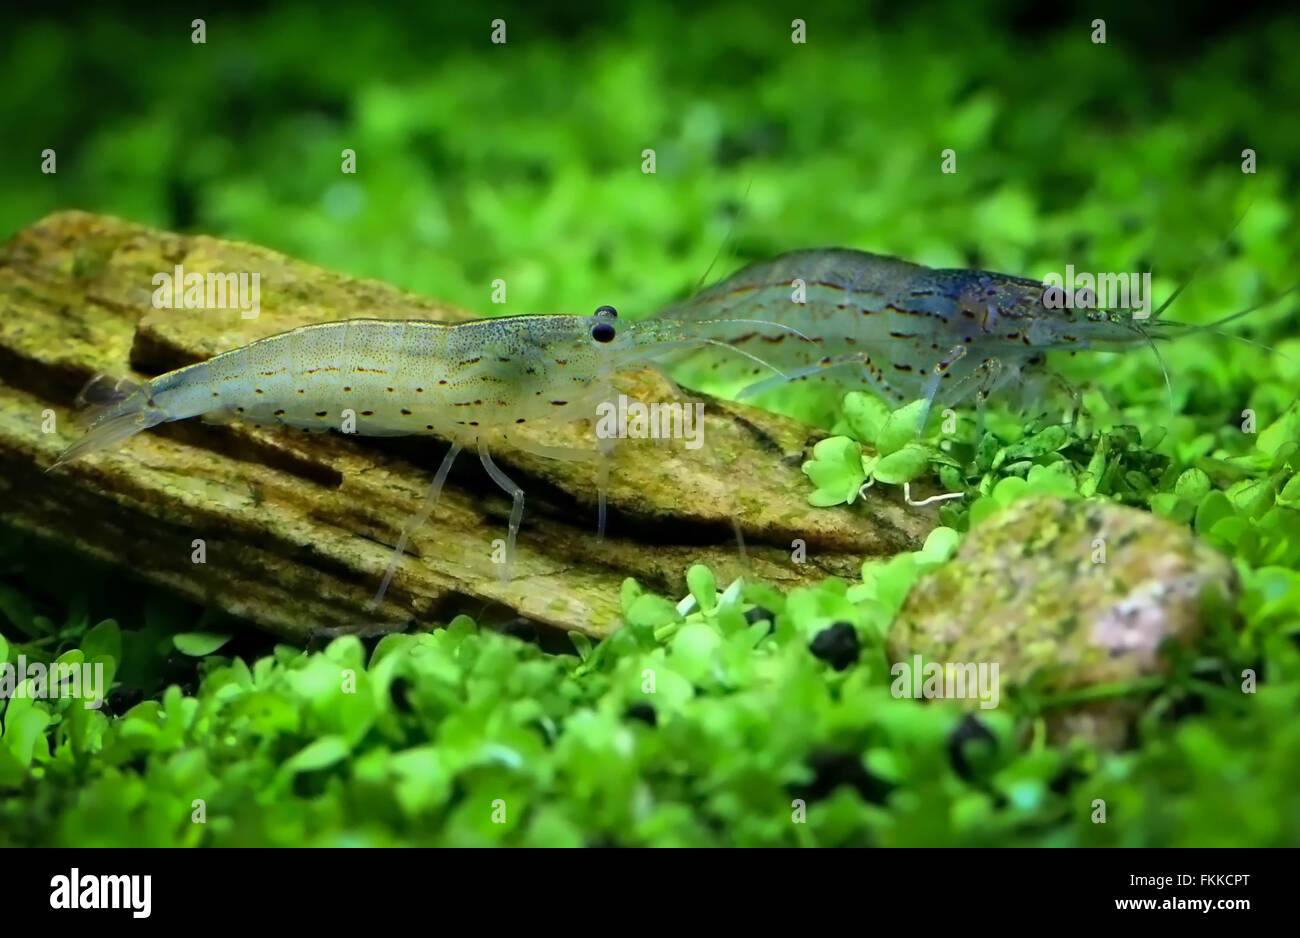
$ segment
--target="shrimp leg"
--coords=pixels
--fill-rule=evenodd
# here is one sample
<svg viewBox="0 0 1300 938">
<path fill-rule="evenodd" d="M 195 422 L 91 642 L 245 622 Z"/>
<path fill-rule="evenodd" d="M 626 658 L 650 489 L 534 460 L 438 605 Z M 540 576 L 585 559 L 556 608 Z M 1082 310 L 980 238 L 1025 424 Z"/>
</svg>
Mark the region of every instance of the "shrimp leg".
<svg viewBox="0 0 1300 938">
<path fill-rule="evenodd" d="M 1069 425 L 1073 429 L 1084 410 L 1082 390 L 1056 370 L 1043 366 L 1040 374 L 1033 374 L 1032 380 L 1026 381 L 1027 395 L 1030 400 L 1048 400 L 1047 390 L 1051 385 L 1064 391 L 1070 400 L 1070 416 Z M 1047 409 L 1044 405 L 1041 412 L 1046 415 Z"/>
<path fill-rule="evenodd" d="M 968 374 L 958 379 L 948 391 L 947 399 L 955 402 L 965 396 L 973 387 L 975 391 L 976 419 L 976 440 L 983 438 L 986 403 L 993 390 L 997 387 L 1004 371 L 1003 363 L 998 358 L 989 358 L 979 364 Z M 943 363 L 935 368 L 935 376 L 941 375 L 946 368 Z M 948 366 L 963 356 L 959 355 L 947 361 Z"/>
<path fill-rule="evenodd" d="M 616 440 L 599 439 L 597 451 L 573 447 L 552 446 L 507 436 L 512 445 L 523 451 L 542 458 L 566 461 L 597 462 L 598 468 L 597 486 L 598 496 L 598 522 L 597 543 L 602 542 L 606 525 L 608 485 L 610 466 L 610 455 Z"/>
<path fill-rule="evenodd" d="M 597 544 L 603 544 L 607 520 L 607 503 L 611 458 L 615 440 L 600 440 L 600 460 L 598 464 L 598 521 Z"/>
<path fill-rule="evenodd" d="M 505 561 L 501 575 L 502 582 L 508 581 L 523 510 L 524 491 L 501 470 L 492 460 L 484 441 L 479 439 L 478 450 L 481 463 L 493 481 L 505 492 L 510 495 L 513 501 L 509 522 Z"/>
<path fill-rule="evenodd" d="M 613 438 L 601 438 L 597 433 L 597 447 L 599 454 L 597 485 L 598 495 L 598 519 L 597 544 L 603 544 L 607 520 L 607 501 L 612 453 L 617 441 Z M 599 386 L 601 396 L 608 400 L 613 393 L 613 389 L 607 379 L 602 379 Z M 681 391 L 671 379 L 667 379 L 666 373 L 656 364 L 655 369 L 669 381 L 676 395 L 681 396 Z"/>
<path fill-rule="evenodd" d="M 925 413 L 919 428 L 919 432 L 923 432 L 925 427 L 928 423 L 931 411 L 939 389 L 940 380 L 954 364 L 965 356 L 968 348 L 964 345 L 958 345 L 953 347 L 945 358 L 935 365 L 923 393 L 923 397 L 926 401 Z"/>
<path fill-rule="evenodd" d="M 1003 364 L 999 359 L 991 358 L 982 363 L 977 372 L 979 376 L 976 394 L 977 424 L 977 441 L 983 438 L 987 399 L 998 384 L 1003 372 Z"/>
<path fill-rule="evenodd" d="M 380 586 L 370 605 L 371 609 L 377 607 L 382 600 L 391 582 L 410 535 L 425 523 L 439 500 L 442 489 L 456 457 L 462 448 L 460 442 L 453 442 L 437 471 L 418 513 L 404 525 Z"/>
</svg>

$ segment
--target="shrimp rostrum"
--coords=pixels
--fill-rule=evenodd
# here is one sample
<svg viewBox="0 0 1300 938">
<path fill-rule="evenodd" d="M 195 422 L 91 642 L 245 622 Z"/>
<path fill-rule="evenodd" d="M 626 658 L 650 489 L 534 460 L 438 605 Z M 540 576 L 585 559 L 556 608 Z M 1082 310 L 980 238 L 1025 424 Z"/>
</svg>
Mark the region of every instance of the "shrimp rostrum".
<svg viewBox="0 0 1300 938">
<path fill-rule="evenodd" d="M 247 421 L 319 431 L 344 428 L 345 415 L 357 435 L 382 436 L 435 433 L 451 442 L 418 515 L 404 528 L 376 599 L 383 597 L 411 532 L 430 515 L 458 452 L 475 447 L 490 478 L 513 499 L 502 576 L 507 579 L 523 508 L 523 490 L 493 462 L 484 440 L 487 431 L 506 431 L 531 421 L 587 418 L 609 390 L 608 379 L 615 372 L 652 364 L 659 353 L 704 344 L 722 344 L 704 334 L 707 323 L 618 322 L 615 309 L 603 306 L 593 315 L 539 315 L 483 319 L 449 324 L 429 321 L 357 319 L 310 325 L 261 339 L 137 385 L 120 382 L 96 410 L 89 431 L 60 456 L 51 468 L 105 449 L 160 423 L 221 412 Z M 581 451 L 543 447 L 534 451 L 553 458 L 580 458 Z M 605 460 L 603 451 L 598 525 L 602 534 L 605 520 Z"/>
</svg>

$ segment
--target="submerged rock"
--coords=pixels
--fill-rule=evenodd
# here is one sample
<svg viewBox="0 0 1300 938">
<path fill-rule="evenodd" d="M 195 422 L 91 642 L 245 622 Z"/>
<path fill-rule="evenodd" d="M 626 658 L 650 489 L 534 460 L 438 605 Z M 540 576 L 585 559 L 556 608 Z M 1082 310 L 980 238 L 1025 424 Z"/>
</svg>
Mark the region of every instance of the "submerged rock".
<svg viewBox="0 0 1300 938">
<path fill-rule="evenodd" d="M 1204 630 L 1203 595 L 1210 589 L 1228 597 L 1236 588 L 1235 573 L 1228 559 L 1183 528 L 1143 511 L 1110 503 L 1039 497 L 1019 500 L 972 529 L 952 561 L 921 579 L 911 591 L 890 632 L 887 644 L 893 661 L 912 661 L 915 654 L 930 662 L 995 665 L 1002 690 L 1031 683 L 1040 692 L 1051 693 L 1137 679 L 1164 671 L 1169 663 L 1160 646 L 1168 639 L 1191 647 Z M 1104 745 L 1122 745 L 1140 703 L 1128 698 L 1055 712 L 1049 723 L 1053 736 L 1085 735 Z"/>
</svg>

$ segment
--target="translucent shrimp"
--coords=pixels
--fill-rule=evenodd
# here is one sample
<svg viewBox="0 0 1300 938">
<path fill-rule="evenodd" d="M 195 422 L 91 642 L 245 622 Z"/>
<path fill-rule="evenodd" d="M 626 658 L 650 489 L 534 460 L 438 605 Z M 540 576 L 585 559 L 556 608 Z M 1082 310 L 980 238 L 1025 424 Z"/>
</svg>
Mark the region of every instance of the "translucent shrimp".
<svg viewBox="0 0 1300 938">
<path fill-rule="evenodd" d="M 1155 350 L 1154 340 L 1216 327 L 1249 310 L 1201 328 L 1158 320 L 1169 300 L 1146 321 L 1113 311 L 1045 306 L 1045 283 L 981 270 L 928 268 L 896 258 L 843 248 L 796 251 L 746 268 L 727 279 L 657 314 L 665 319 L 696 321 L 742 316 L 785 323 L 811 336 L 811 342 L 789 342 L 787 334 L 764 327 L 732 327 L 724 341 L 740 350 L 758 350 L 784 373 L 764 380 L 746 361 L 711 359 L 702 364 L 720 380 L 744 382 L 743 397 L 789 381 L 807 380 L 866 385 L 895 402 L 924 398 L 930 405 L 954 403 L 973 393 L 982 412 L 984 401 L 998 389 L 1026 380 L 1060 379 L 1046 368 L 1046 352 L 1057 349 L 1122 348 L 1145 343 Z M 698 360 L 698 350 L 679 357 L 679 363 Z"/>
<path fill-rule="evenodd" d="M 111 446 L 160 423 L 220 412 L 251 421 L 320 431 L 343 428 L 347 419 L 358 435 L 385 436 L 436 432 L 452 442 L 414 523 L 422 523 L 432 511 L 453 462 L 462 448 L 475 447 L 490 478 L 513 499 L 502 576 L 507 579 L 523 508 L 524 491 L 492 461 L 482 437 L 487 430 L 510 430 L 533 420 L 586 418 L 607 394 L 610 374 L 650 363 L 662 352 L 704 344 L 722 344 L 702 333 L 707 323 L 680 324 L 666 321 L 619 323 L 613 307 L 602 307 L 593 316 L 553 315 L 503 317 L 448 324 L 425 321 L 356 319 L 312 325 L 264 338 L 137 385 L 120 382 L 102 397 L 89 431 L 58 458 L 51 469 Z M 532 446 L 514 438 L 515 444 L 548 458 L 593 458 L 587 451 Z M 375 600 L 382 599 L 414 525 L 406 525 Z M 604 535 L 606 452 L 601 451 L 599 530 Z M 758 361 L 749 351 L 735 350 L 748 360 Z"/>
</svg>

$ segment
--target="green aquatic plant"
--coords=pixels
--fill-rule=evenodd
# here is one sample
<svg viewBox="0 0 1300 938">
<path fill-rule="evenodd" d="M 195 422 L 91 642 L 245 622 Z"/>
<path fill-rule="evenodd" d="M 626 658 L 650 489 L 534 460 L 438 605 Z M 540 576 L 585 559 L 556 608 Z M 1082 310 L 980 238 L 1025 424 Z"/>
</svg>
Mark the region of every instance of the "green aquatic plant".
<svg viewBox="0 0 1300 938">
<path fill-rule="evenodd" d="M 853 502 L 865 488 L 880 482 L 904 486 L 925 474 L 933 462 L 943 460 L 936 447 L 918 439 L 927 408 L 926 402 L 920 399 L 892 412 L 877 396 L 864 392 L 849 392 L 842 407 L 849 435 L 836 435 L 820 441 L 814 446 L 813 459 L 804 464 L 803 471 L 817 487 L 808 498 L 810 504 L 824 507 Z M 864 454 L 860 444 L 867 444 L 875 451 L 871 454 Z"/>
</svg>

